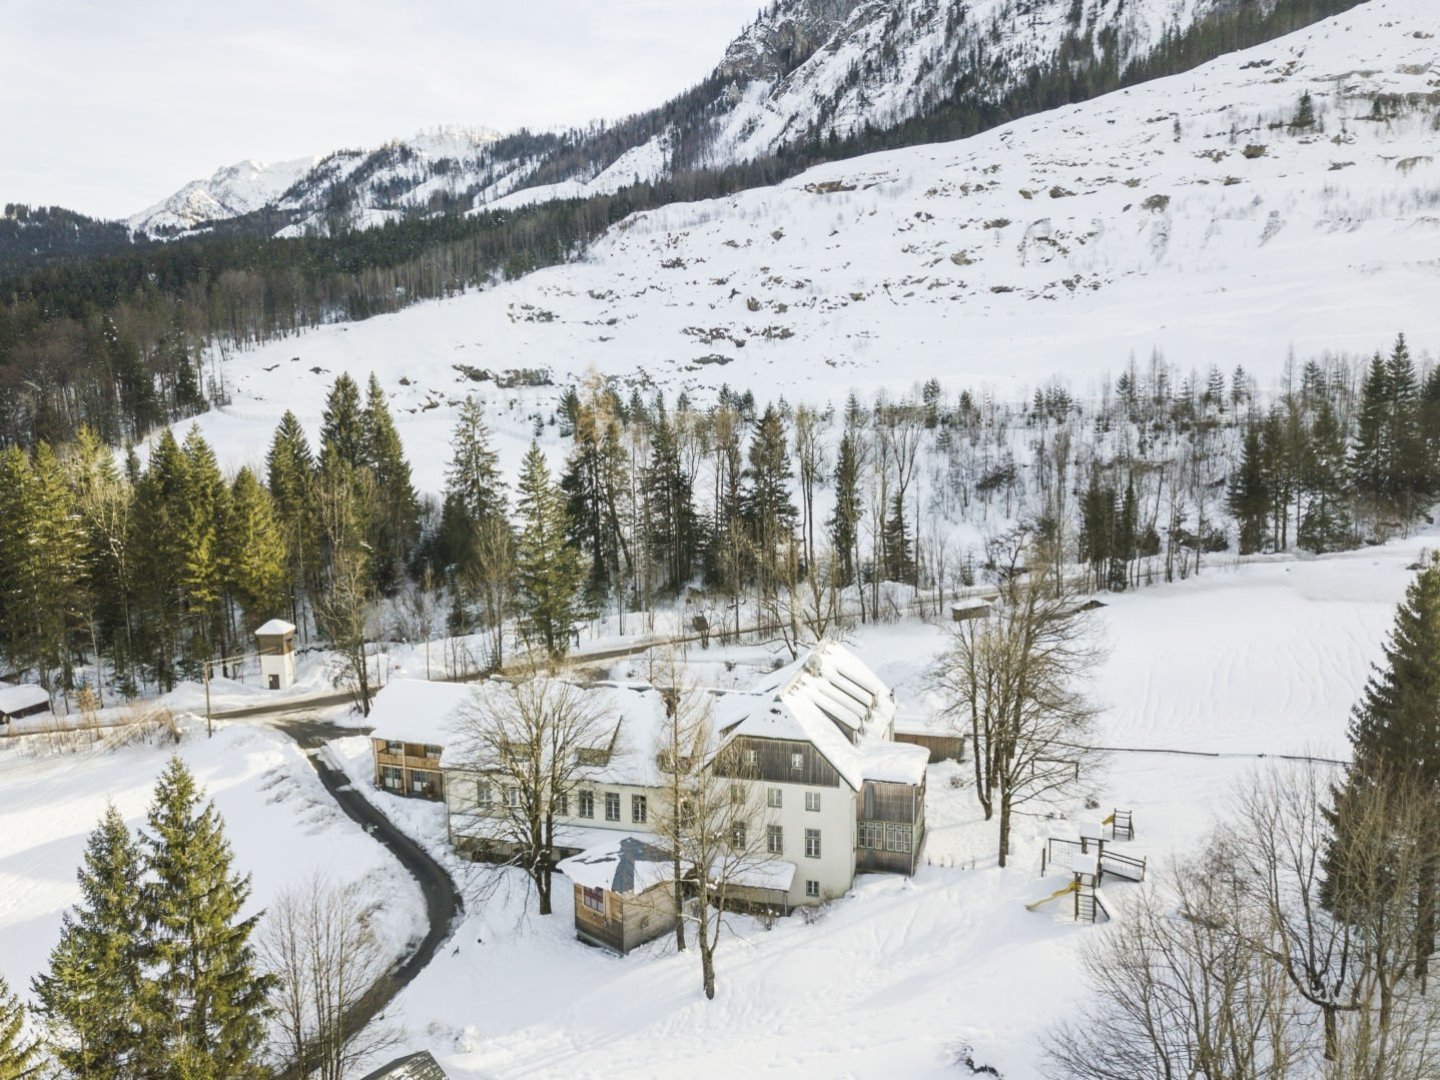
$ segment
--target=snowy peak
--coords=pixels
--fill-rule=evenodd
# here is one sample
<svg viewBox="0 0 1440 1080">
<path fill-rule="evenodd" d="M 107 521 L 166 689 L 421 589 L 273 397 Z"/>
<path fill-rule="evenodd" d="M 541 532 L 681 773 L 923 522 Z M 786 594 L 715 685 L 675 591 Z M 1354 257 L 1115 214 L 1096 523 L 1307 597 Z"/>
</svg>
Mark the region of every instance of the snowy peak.
<svg viewBox="0 0 1440 1080">
<path fill-rule="evenodd" d="M 128 222 L 132 229 L 154 235 L 189 230 L 206 223 L 238 217 L 259 210 L 275 201 L 317 162 L 315 156 L 271 164 L 248 159 L 220 169 L 206 179 L 192 181 L 166 199 L 131 217 Z"/>
<path fill-rule="evenodd" d="M 274 164 L 247 160 L 221 169 L 207 179 L 192 181 L 167 199 L 128 219 L 132 229 L 154 235 L 184 232 L 270 208 L 287 213 L 293 222 L 281 235 L 299 235 L 310 229 L 327 230 L 337 214 L 350 225 L 382 224 L 387 210 L 396 216 L 408 209 L 468 198 L 476 174 L 484 171 L 498 133 L 490 129 L 453 126 L 427 129 L 406 140 L 394 140 L 374 149 L 351 149 Z"/>
</svg>

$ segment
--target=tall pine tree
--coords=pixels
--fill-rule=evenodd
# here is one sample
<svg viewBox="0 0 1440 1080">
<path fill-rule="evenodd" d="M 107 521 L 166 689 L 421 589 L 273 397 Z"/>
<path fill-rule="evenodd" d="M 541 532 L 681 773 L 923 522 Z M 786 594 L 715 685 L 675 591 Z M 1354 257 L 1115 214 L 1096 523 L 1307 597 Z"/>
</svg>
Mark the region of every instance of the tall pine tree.
<svg viewBox="0 0 1440 1080">
<path fill-rule="evenodd" d="M 145 978 L 140 995 L 148 1075 L 167 1080 L 188 1080 L 193 1077 L 243 1077 L 258 1074 L 257 1057 L 264 1038 L 269 977 L 257 973 L 250 936 L 260 915 L 239 916 L 250 893 L 249 877 L 232 873 L 232 853 L 213 803 L 201 805 L 202 795 L 185 763 L 175 756 L 159 780 L 148 816 L 148 832 L 142 839 L 150 874 L 142 892 Z"/>
<path fill-rule="evenodd" d="M 138 1009 L 141 986 L 141 952 L 144 929 L 139 898 L 144 859 L 117 809 L 111 804 L 88 841 L 83 864 L 78 873 L 81 901 L 63 916 L 60 940 L 51 954 L 49 972 L 35 979 L 33 989 L 39 1003 L 38 1012 L 48 1023 L 51 1053 L 66 1072 L 83 1080 L 137 1080 L 148 1075 L 141 1054 L 141 1021 Z"/>
<path fill-rule="evenodd" d="M 583 610 L 581 592 L 586 577 L 578 553 L 569 542 L 570 527 L 563 494 L 554 483 L 542 450 L 533 442 L 523 461 L 518 488 L 518 531 L 515 560 L 521 633 L 527 640 L 553 658 L 563 657 L 569 648 L 570 635 Z"/>
<path fill-rule="evenodd" d="M 0 975 L 0 1080 L 20 1080 L 24 1077 L 38 1076 L 39 1047 L 26 1035 L 26 1011 L 3 977 Z"/>
<path fill-rule="evenodd" d="M 1337 835 L 1327 862 L 1326 895 L 1333 901 L 1348 894 L 1343 872 L 1349 807 L 1369 784 L 1386 785 L 1401 776 L 1431 796 L 1433 805 L 1440 805 L 1440 561 L 1433 560 L 1416 575 L 1398 608 L 1392 633 L 1383 650 L 1384 662 L 1374 670 L 1353 713 L 1349 731 L 1353 762 L 1344 786 L 1337 791 L 1330 817 Z M 1416 905 L 1414 968 L 1423 978 L 1435 946 L 1440 867 L 1427 862 L 1421 872 Z M 1432 830 L 1440 830 L 1439 816 L 1432 823 Z"/>
</svg>

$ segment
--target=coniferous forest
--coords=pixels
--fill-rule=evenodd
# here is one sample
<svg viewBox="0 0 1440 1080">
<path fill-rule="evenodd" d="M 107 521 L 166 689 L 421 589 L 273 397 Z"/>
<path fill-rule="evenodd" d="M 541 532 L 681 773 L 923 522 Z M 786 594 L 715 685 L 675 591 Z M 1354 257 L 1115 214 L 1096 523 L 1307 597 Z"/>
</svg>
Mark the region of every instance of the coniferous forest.
<svg viewBox="0 0 1440 1080">
<path fill-rule="evenodd" d="M 909 394 L 829 406 L 767 402 L 723 388 L 712 406 L 629 393 L 597 377 L 569 389 L 549 417 L 535 413 L 536 433 L 566 438 L 565 461 L 555 474 L 536 446 L 518 476 L 502 475 L 482 409 L 472 400 L 459 409 L 443 496 L 421 498 L 379 382 L 335 379 L 315 446 L 291 413 L 278 424 L 261 468 L 224 475 L 200 431 L 160 434 L 143 466 L 134 452 L 123 463 L 87 428 L 69 442 L 0 451 L 0 611 L 0 652 L 8 671 L 32 674 L 50 689 L 130 696 L 202 677 L 205 665 L 251 651 L 250 630 L 275 615 L 297 623 L 303 640 L 328 646 L 344 659 L 344 681 L 369 702 L 367 648 L 397 632 L 376 615 L 402 595 L 443 606 L 451 634 L 482 634 L 485 666 L 499 666 L 513 646 L 563 654 L 577 625 L 594 616 L 650 611 L 684 594 L 702 595 L 718 628 L 740 626 L 742 608 L 792 626 L 822 618 L 892 618 L 887 581 L 938 607 L 948 591 L 1004 569 L 1006 544 L 1023 534 L 1061 575 L 1082 567 L 1087 588 L 1117 591 L 1193 575 L 1221 553 L 1343 550 L 1405 530 L 1440 492 L 1440 369 L 1418 371 L 1403 337 L 1366 364 L 1314 359 L 1264 390 L 1243 369 L 1181 374 L 1158 360 L 1124 369 L 1097 401 L 1079 400 L 1057 381 L 1020 403 L 964 392 L 949 398 L 934 381 Z"/>
</svg>

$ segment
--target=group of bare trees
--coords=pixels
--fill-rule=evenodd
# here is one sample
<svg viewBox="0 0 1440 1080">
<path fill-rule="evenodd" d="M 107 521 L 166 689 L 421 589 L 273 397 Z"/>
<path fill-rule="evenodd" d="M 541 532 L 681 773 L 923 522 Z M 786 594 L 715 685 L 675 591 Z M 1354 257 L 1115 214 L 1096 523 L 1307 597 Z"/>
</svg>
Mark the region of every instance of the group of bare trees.
<svg viewBox="0 0 1440 1080">
<path fill-rule="evenodd" d="M 1403 779 L 1367 789 L 1337 839 L 1323 809 L 1336 776 L 1332 767 L 1293 763 L 1256 774 L 1236 793 L 1234 814 L 1211 834 L 1197 855 L 1176 865 L 1172 887 L 1149 886 L 1081 957 L 1093 999 L 1076 1021 L 1058 1028 L 1049 1042 L 1049 1075 L 1068 1080 L 1119 1080 L 1142 1076 L 1275 1080 L 1303 1076 L 1342 1080 L 1419 1080 L 1440 1075 L 1440 994 L 1424 977 L 1416 954 L 1417 888 L 1440 852 L 1433 793 Z"/>
</svg>

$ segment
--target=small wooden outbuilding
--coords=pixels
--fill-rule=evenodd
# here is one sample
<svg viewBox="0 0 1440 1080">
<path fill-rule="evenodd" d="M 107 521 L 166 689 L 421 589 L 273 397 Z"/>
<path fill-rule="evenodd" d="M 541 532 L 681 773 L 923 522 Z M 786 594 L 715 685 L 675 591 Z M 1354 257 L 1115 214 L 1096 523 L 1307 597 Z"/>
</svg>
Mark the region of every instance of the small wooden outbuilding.
<svg viewBox="0 0 1440 1080">
<path fill-rule="evenodd" d="M 981 598 L 976 597 L 955 601 L 951 605 L 951 612 L 952 622 L 958 623 L 988 617 L 991 611 L 991 606 L 988 600 Z"/>
<path fill-rule="evenodd" d="M 673 929 L 678 915 L 674 895 L 673 862 L 669 853 L 634 836 L 628 835 L 560 861 L 556 868 L 573 882 L 576 935 L 584 942 L 623 954 Z"/>
<path fill-rule="evenodd" d="M 11 721 L 51 712 L 51 700 L 48 692 L 41 686 L 30 684 L 17 685 L 0 682 L 0 728 L 8 728 Z"/>
</svg>

